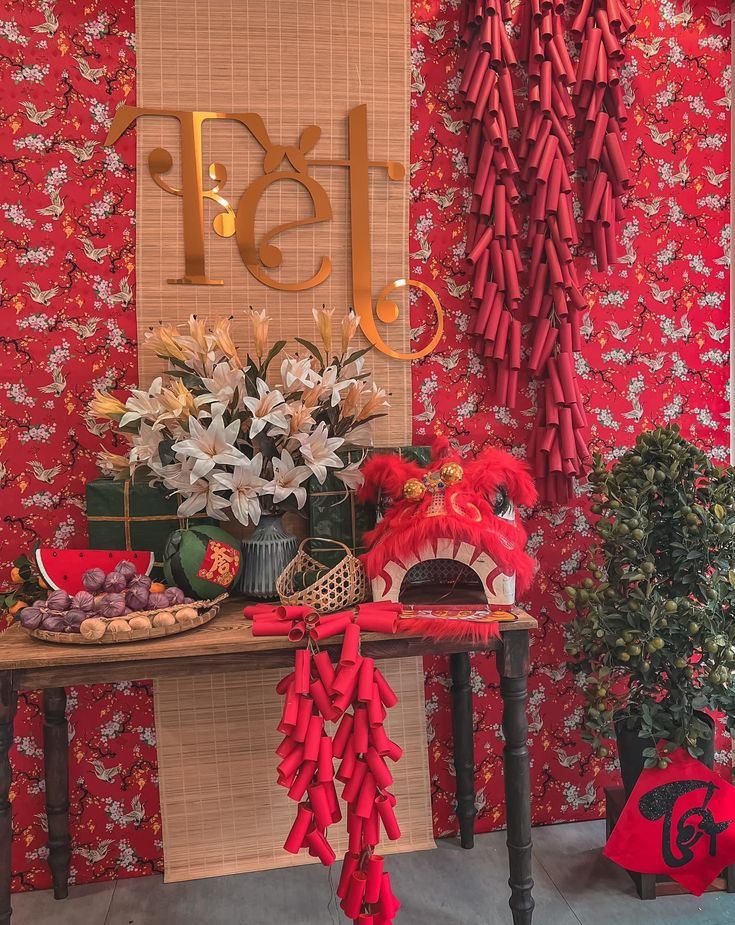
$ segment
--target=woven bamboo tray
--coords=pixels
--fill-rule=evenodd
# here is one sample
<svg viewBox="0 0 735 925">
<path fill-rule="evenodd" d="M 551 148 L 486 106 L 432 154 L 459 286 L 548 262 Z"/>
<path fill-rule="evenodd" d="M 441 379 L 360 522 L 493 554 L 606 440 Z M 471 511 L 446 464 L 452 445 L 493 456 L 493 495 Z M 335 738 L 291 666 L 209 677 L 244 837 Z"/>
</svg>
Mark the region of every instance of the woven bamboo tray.
<svg viewBox="0 0 735 925">
<path fill-rule="evenodd" d="M 205 624 L 211 620 L 219 611 L 219 606 L 229 595 L 223 594 L 212 600 L 195 602 L 147 611 L 136 612 L 135 615 L 152 617 L 156 614 L 165 610 L 174 614 L 185 606 L 198 610 L 197 616 L 187 621 L 167 626 L 155 627 L 148 629 L 134 629 L 122 635 L 107 630 L 101 638 L 94 640 L 85 638 L 79 633 L 60 633 L 39 629 L 26 631 L 31 637 L 58 644 L 96 645 L 125 643 L 150 639 L 181 633 Z"/>
</svg>

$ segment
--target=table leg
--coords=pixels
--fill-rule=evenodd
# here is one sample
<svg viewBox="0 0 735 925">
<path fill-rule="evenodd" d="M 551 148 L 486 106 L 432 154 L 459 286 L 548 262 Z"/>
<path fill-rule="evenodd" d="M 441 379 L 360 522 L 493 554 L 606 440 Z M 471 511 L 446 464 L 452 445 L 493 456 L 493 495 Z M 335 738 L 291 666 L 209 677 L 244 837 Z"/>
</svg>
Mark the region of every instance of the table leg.
<svg viewBox="0 0 735 925">
<path fill-rule="evenodd" d="M 528 725 L 525 707 L 527 695 L 528 660 L 528 631 L 505 632 L 503 639 L 503 648 L 498 655 L 501 693 L 503 700 L 503 729 L 505 738 L 504 761 L 504 775 L 507 816 L 507 842 L 509 858 L 511 897 L 509 902 L 512 912 L 514 925 L 531 925 L 534 902 L 533 897 L 530 783 L 530 770 L 528 746 Z"/>
<path fill-rule="evenodd" d="M 71 844 L 68 825 L 69 800 L 68 795 L 68 726 L 66 718 L 66 694 L 64 688 L 47 688 L 43 692 L 44 728 L 44 756 L 49 857 L 48 861 L 52 876 L 55 899 L 65 899 L 68 894 L 68 881 L 71 853 Z"/>
<path fill-rule="evenodd" d="M 9 752 L 13 739 L 13 726 L 16 708 L 17 696 L 12 687 L 12 680 L 10 674 L 0 674 L 0 925 L 9 925 L 12 916 L 11 897 L 12 863 L 11 858 L 12 836 L 12 809 L 9 797 L 12 778 L 12 770 L 9 758 Z"/>
<path fill-rule="evenodd" d="M 457 809 L 461 844 L 464 849 L 471 849 L 474 845 L 474 822 L 476 814 L 474 780 L 474 748 L 472 692 L 470 685 L 470 653 L 457 653 L 450 656 L 450 662 L 452 682 L 452 710 Z"/>
</svg>

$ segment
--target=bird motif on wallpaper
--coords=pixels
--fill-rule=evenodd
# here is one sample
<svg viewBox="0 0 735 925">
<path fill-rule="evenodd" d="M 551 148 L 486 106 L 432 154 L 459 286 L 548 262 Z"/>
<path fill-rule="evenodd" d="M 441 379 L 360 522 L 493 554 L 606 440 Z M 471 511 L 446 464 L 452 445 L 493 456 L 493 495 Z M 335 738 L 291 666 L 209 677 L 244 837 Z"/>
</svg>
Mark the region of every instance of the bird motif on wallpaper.
<svg viewBox="0 0 735 925">
<path fill-rule="evenodd" d="M 414 415 L 414 420 L 423 423 L 430 423 L 434 420 L 436 413 L 435 408 L 428 397 L 424 401 L 424 411 L 418 414 Z"/>
<path fill-rule="evenodd" d="M 100 78 L 106 73 L 106 67 L 96 68 L 91 68 L 85 58 L 79 55 L 74 55 L 74 59 L 77 63 L 78 69 L 82 77 L 94 84 L 98 83 Z"/>
<path fill-rule="evenodd" d="M 85 340 L 91 337 L 95 334 L 101 319 L 98 317 L 90 317 L 83 323 L 79 323 L 72 321 L 67 321 L 67 326 L 76 333 L 81 340 Z"/>
<path fill-rule="evenodd" d="M 418 22 L 413 24 L 412 28 L 419 32 L 426 34 L 432 43 L 437 43 L 445 37 L 447 22 L 446 20 L 438 20 L 433 27 L 427 23 Z"/>
<path fill-rule="evenodd" d="M 72 154 L 78 163 L 82 163 L 91 159 L 94 153 L 95 148 L 100 142 L 87 140 L 80 146 L 76 145 L 71 142 L 63 142 L 60 147 Z"/>
<path fill-rule="evenodd" d="M 663 202 L 664 197 L 654 197 L 649 203 L 644 200 L 638 200 L 637 202 L 646 217 L 650 218 L 656 215 L 659 211 Z"/>
<path fill-rule="evenodd" d="M 96 263 L 102 263 L 104 258 L 110 251 L 110 247 L 96 248 L 90 239 L 86 238 L 80 238 L 85 255 Z"/>
<path fill-rule="evenodd" d="M 718 188 L 729 178 L 729 172 L 727 171 L 718 174 L 710 165 L 705 165 L 705 173 L 710 184 Z"/>
<path fill-rule="evenodd" d="M 49 195 L 50 199 L 50 205 L 36 210 L 38 214 L 54 217 L 54 219 L 58 219 L 64 211 L 65 208 L 64 201 L 61 197 L 59 191 L 56 189 L 52 189 Z"/>
<path fill-rule="evenodd" d="M 454 202 L 458 189 L 453 187 L 449 187 L 444 194 L 434 190 L 426 191 L 426 198 L 434 201 L 443 209 L 449 208 Z"/>
<path fill-rule="evenodd" d="M 458 135 L 465 130 L 465 123 L 464 119 L 456 120 L 452 119 L 451 113 L 446 112 L 442 114 L 442 121 L 446 129 L 453 134 Z"/>
<path fill-rule="evenodd" d="M 97 844 L 94 848 L 88 848 L 83 846 L 75 847 L 74 852 L 85 859 L 88 863 L 92 864 L 99 863 L 105 859 L 115 841 L 111 839 L 104 839 Z"/>
<path fill-rule="evenodd" d="M 629 267 L 634 266 L 637 258 L 637 253 L 629 242 L 626 242 L 625 247 L 625 254 L 620 256 L 618 259 L 619 262 Z"/>
<path fill-rule="evenodd" d="M 581 752 L 574 755 L 568 755 L 565 750 L 557 746 L 554 750 L 561 766 L 567 768 L 571 768 L 581 760 Z"/>
<path fill-rule="evenodd" d="M 580 326 L 580 335 L 584 338 L 588 340 L 594 335 L 594 327 L 590 312 L 586 312 L 582 317 L 582 320 Z"/>
<path fill-rule="evenodd" d="M 673 173 L 671 178 L 673 182 L 678 183 L 684 187 L 689 180 L 691 175 L 690 169 L 685 158 L 680 161 L 678 172 L 674 174 Z"/>
<path fill-rule="evenodd" d="M 426 80 L 418 69 L 412 69 L 412 77 L 413 81 L 410 86 L 410 91 L 420 97 L 425 93 L 426 87 Z"/>
<path fill-rule="evenodd" d="M 113 767 L 105 767 L 100 760 L 92 760 L 91 764 L 95 775 L 100 781 L 111 782 L 119 775 L 122 766 L 120 764 Z"/>
<path fill-rule="evenodd" d="M 453 277 L 447 277 L 445 281 L 448 293 L 454 298 L 461 299 L 471 288 L 471 281 L 458 286 Z"/>
<path fill-rule="evenodd" d="M 715 258 L 713 261 L 714 264 L 729 268 L 731 260 L 729 250 L 726 249 L 721 257 Z"/>
<path fill-rule="evenodd" d="M 455 349 L 447 356 L 439 356 L 436 358 L 438 363 L 444 370 L 446 372 L 450 371 L 455 368 L 458 364 L 463 352 L 461 349 Z"/>
<path fill-rule="evenodd" d="M 428 241 L 428 238 L 420 235 L 418 235 L 419 246 L 418 250 L 410 254 L 410 256 L 423 262 L 427 261 L 430 257 L 432 252 L 431 246 Z"/>
<path fill-rule="evenodd" d="M 49 306 L 52 299 L 56 296 L 59 291 L 58 286 L 53 286 L 46 290 L 41 290 L 39 285 L 34 282 L 25 282 L 24 284 L 29 291 L 30 296 L 33 301 L 45 307 Z"/>
<path fill-rule="evenodd" d="M 52 371 L 52 382 L 47 385 L 39 387 L 39 391 L 60 396 L 66 388 L 67 384 L 67 380 L 59 369 Z"/>
<path fill-rule="evenodd" d="M 690 1 L 688 0 L 684 0 L 681 12 L 674 15 L 672 19 L 673 24 L 682 26 L 687 29 L 693 17 L 693 13 Z"/>
<path fill-rule="evenodd" d="M 664 146 L 667 146 L 673 135 L 673 131 L 671 130 L 665 132 L 659 131 L 655 125 L 648 126 L 652 140 L 657 144 Z"/>
<path fill-rule="evenodd" d="M 656 281 L 647 283 L 653 295 L 654 299 L 660 303 L 665 304 L 670 300 L 674 290 L 673 288 L 666 290 L 662 290 Z"/>
<path fill-rule="evenodd" d="M 82 415 L 82 419 L 88 432 L 96 436 L 101 437 L 112 428 L 112 422 L 98 421 L 88 415 Z"/>
<path fill-rule="evenodd" d="M 45 110 L 39 111 L 31 101 L 21 101 L 20 105 L 23 107 L 29 120 L 35 124 L 43 127 L 46 123 L 56 112 L 56 107 L 51 107 Z"/>
<path fill-rule="evenodd" d="M 631 402 L 631 411 L 623 412 L 622 416 L 627 419 L 638 423 L 644 415 L 644 409 L 637 397 L 634 397 Z"/>
<path fill-rule="evenodd" d="M 133 298 L 133 294 L 129 284 L 129 280 L 126 276 L 121 282 L 118 292 L 113 294 L 108 300 L 110 305 L 119 304 L 126 308 Z"/>
<path fill-rule="evenodd" d="M 139 795 L 137 795 L 133 798 L 131 806 L 132 807 L 130 812 L 119 817 L 119 823 L 122 825 L 134 824 L 135 826 L 139 826 L 145 817 L 145 811 L 142 805 L 141 799 Z"/>
<path fill-rule="evenodd" d="M 652 372 L 658 371 L 663 367 L 667 354 L 664 352 L 659 352 L 653 357 L 648 357 L 641 354 L 640 359 Z"/>
<path fill-rule="evenodd" d="M 50 6 L 43 7 L 44 22 L 32 26 L 31 31 L 52 37 L 58 29 L 59 22 Z"/>
<path fill-rule="evenodd" d="M 632 325 L 622 328 L 614 321 L 608 321 L 607 325 L 613 337 L 619 341 L 625 341 L 630 335 L 634 329 Z"/>
<path fill-rule="evenodd" d="M 710 321 L 706 321 L 705 326 L 710 336 L 718 343 L 724 343 L 729 333 L 729 327 L 718 329 L 714 323 Z"/>
<path fill-rule="evenodd" d="M 62 466 L 55 466 L 48 468 L 44 468 L 42 464 L 38 461 L 34 460 L 29 462 L 29 465 L 34 475 L 38 480 L 50 485 L 62 470 Z"/>
<path fill-rule="evenodd" d="M 731 20 L 731 15 L 729 11 L 724 12 L 721 10 L 711 6 L 707 9 L 713 24 L 719 27 L 723 27 Z"/>
<path fill-rule="evenodd" d="M 645 58 L 649 58 L 658 53 L 663 43 L 663 36 L 656 36 L 649 42 L 645 42 L 640 40 L 635 43 L 643 52 Z"/>
<path fill-rule="evenodd" d="M 717 105 L 728 110 L 732 109 L 731 108 L 731 97 L 729 94 L 716 100 L 715 103 Z"/>
</svg>

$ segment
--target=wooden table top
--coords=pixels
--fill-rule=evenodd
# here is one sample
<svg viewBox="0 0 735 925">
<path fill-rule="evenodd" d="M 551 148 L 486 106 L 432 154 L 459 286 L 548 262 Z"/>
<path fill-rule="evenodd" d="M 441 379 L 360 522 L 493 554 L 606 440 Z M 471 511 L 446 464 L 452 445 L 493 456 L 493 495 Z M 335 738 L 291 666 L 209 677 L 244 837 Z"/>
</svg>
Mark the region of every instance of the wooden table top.
<svg viewBox="0 0 735 925">
<path fill-rule="evenodd" d="M 243 600 L 230 600 L 223 603 L 219 614 L 206 625 L 176 635 L 137 642 L 107 645 L 56 644 L 31 638 L 17 623 L 0 635 L 0 671 L 12 671 L 16 690 L 55 685 L 53 679 L 68 678 L 63 685 L 147 678 L 169 675 L 175 670 L 182 673 L 200 663 L 203 670 L 230 667 L 237 662 L 252 668 L 281 667 L 289 664 L 294 644 L 284 637 L 253 637 L 251 625 L 242 615 Z M 363 654 L 380 658 L 403 657 L 473 651 L 499 647 L 493 639 L 489 646 L 469 641 L 436 641 L 401 635 L 366 634 L 362 644 Z M 537 628 L 535 619 L 520 609 L 515 609 L 512 620 L 500 623 L 501 633 Z M 340 637 L 336 637 L 321 648 L 338 650 Z"/>
</svg>

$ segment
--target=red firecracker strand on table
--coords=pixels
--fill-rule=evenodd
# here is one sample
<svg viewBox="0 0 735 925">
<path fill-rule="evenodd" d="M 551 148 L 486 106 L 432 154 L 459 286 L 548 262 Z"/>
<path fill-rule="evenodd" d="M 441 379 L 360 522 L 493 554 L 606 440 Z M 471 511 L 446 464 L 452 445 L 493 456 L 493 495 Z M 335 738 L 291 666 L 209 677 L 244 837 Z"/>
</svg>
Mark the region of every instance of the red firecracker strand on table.
<svg viewBox="0 0 735 925">
<path fill-rule="evenodd" d="M 467 241 L 467 260 L 473 275 L 472 298 L 474 309 L 471 331 L 478 339 L 479 352 L 487 359 L 493 387 L 501 403 L 509 407 L 515 407 L 521 359 L 520 276 L 522 267 L 516 219 L 512 208 L 521 200 L 517 182 L 519 170 L 509 142 L 509 131 L 519 128 L 510 69 L 517 64 L 505 25 L 511 18 L 511 7 L 507 0 L 470 0 L 463 8 L 465 20 L 461 27 L 462 41 L 466 48 L 460 92 L 464 99 L 465 118 L 469 125 L 468 158 L 469 172 L 474 181 Z"/>
<path fill-rule="evenodd" d="M 635 25 L 622 0 L 584 0 L 572 26 L 572 35 L 581 46 L 574 95 L 577 117 L 576 157 L 578 167 L 584 171 L 584 182 L 581 190 L 585 243 L 594 251 L 598 268 L 604 270 L 618 258 L 616 225 L 624 216 L 622 200 L 631 183 L 624 152 L 621 128 L 628 119 L 620 79 L 620 69 L 625 57 L 621 42 L 635 29 Z"/>
<path fill-rule="evenodd" d="M 396 800 L 390 789 L 394 781 L 388 763 L 400 760 L 402 747 L 390 740 L 383 725 L 388 710 L 398 702 L 395 693 L 372 659 L 360 653 L 361 632 L 396 632 L 402 606 L 389 603 L 361 604 L 355 612 L 319 616 L 308 608 L 262 605 L 244 608 L 244 615 L 253 620 L 253 635 L 275 635 L 308 640 L 308 647 L 296 650 L 294 671 L 280 681 L 276 691 L 285 698 L 278 730 L 285 736 L 278 747 L 278 782 L 298 805 L 296 817 L 283 848 L 294 855 L 305 849 L 328 867 L 337 859 L 328 841 L 328 828 L 342 819 L 335 780 L 343 784 L 341 796 L 347 806 L 348 844 L 337 891 L 343 913 L 357 925 L 391 925 L 399 908 L 382 856 L 376 853 L 382 828 L 389 840 L 397 840 L 401 833 L 395 814 Z M 318 651 L 317 642 L 344 633 L 339 661 L 334 665 L 328 652 Z M 332 737 L 326 723 L 338 724 Z M 335 775 L 333 760 L 341 761 Z"/>
<path fill-rule="evenodd" d="M 573 356 L 580 348 L 580 312 L 587 307 L 578 282 L 571 249 L 578 241 L 573 212 L 571 174 L 573 148 L 569 133 L 574 111 L 568 88 L 575 84 L 575 73 L 565 45 L 559 7 L 535 0 L 522 6 L 521 57 L 528 66 L 528 103 L 522 124 L 519 151 L 521 177 L 529 203 L 528 237 L 529 259 L 527 313 L 531 323 L 528 368 L 540 381 L 537 393 L 537 413 L 527 453 L 542 497 L 549 502 L 566 502 L 570 497 L 573 478 L 585 475 L 590 457 L 585 438 L 586 419 Z"/>
</svg>

